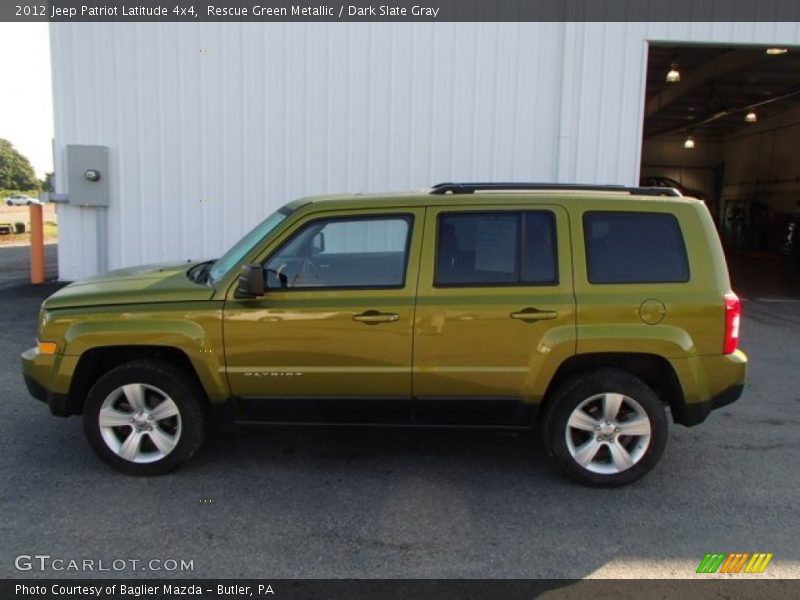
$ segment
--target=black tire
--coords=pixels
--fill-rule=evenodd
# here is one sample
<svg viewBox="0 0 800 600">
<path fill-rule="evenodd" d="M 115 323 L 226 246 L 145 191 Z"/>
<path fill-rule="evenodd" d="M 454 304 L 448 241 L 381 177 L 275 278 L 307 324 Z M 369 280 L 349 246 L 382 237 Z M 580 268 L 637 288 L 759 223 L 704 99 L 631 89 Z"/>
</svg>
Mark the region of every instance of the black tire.
<svg viewBox="0 0 800 600">
<path fill-rule="evenodd" d="M 545 444 L 548 452 L 563 471 L 581 484 L 592 486 L 611 487 L 627 485 L 641 478 L 657 464 L 665 449 L 668 433 L 668 425 L 664 404 L 650 387 L 640 379 L 625 371 L 607 368 L 575 374 L 559 386 L 550 400 L 545 426 Z M 644 436 L 625 436 L 610 426 L 608 431 L 596 432 L 567 426 L 571 416 L 585 401 L 581 411 L 597 419 L 606 427 L 600 413 L 606 401 L 599 395 L 608 393 L 625 396 L 618 414 L 622 427 L 633 419 L 646 417 L 649 422 L 649 440 Z M 572 455 L 583 445 L 594 441 L 600 448 L 586 467 Z M 637 457 L 632 466 L 621 469 L 614 455 L 624 449 L 629 458 Z"/>
<path fill-rule="evenodd" d="M 159 475 L 171 471 L 195 454 L 202 444 L 206 436 L 207 420 L 202 391 L 189 375 L 167 363 L 153 360 L 136 360 L 124 364 L 103 375 L 91 389 L 86 399 L 83 415 L 84 432 L 91 447 L 102 460 L 119 471 L 130 475 L 143 476 Z M 116 427 L 112 429 L 100 427 L 100 411 L 106 401 L 116 396 L 124 409 L 133 411 L 126 403 L 125 394 L 117 390 L 128 384 L 140 384 L 144 385 L 143 399 L 145 403 L 164 402 L 159 393 L 164 394 L 177 406 L 178 415 L 150 427 L 161 427 L 161 423 L 173 424 L 172 434 L 178 433 L 173 449 L 161 457 L 145 462 L 136 462 L 124 458 L 111 449 L 104 436 L 110 432 L 122 441 L 135 430 L 133 425 Z M 145 431 L 138 436 L 143 440 L 138 446 L 144 450 L 146 445 L 151 444 L 151 455 L 157 456 L 159 452 L 149 432 Z"/>
</svg>

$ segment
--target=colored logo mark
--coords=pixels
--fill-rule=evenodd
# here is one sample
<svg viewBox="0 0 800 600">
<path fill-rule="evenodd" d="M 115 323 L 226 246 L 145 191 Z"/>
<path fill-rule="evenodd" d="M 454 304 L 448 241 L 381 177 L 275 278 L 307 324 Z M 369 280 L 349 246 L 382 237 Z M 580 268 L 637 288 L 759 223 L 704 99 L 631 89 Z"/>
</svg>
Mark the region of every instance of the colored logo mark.
<svg viewBox="0 0 800 600">
<path fill-rule="evenodd" d="M 714 573 L 726 574 L 747 573 L 763 573 L 773 556 L 773 553 L 707 553 L 697 568 L 696 572 L 709 574 Z"/>
</svg>

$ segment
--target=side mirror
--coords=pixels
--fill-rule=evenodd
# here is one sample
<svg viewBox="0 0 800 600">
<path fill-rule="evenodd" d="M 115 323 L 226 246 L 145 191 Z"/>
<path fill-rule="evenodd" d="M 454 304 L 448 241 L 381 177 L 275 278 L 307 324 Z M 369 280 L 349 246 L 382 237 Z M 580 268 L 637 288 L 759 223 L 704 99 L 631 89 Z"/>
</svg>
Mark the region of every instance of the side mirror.
<svg viewBox="0 0 800 600">
<path fill-rule="evenodd" d="M 263 265 L 257 264 L 247 264 L 242 266 L 241 272 L 239 278 L 236 293 L 236 297 L 249 298 L 255 298 L 265 295 L 265 282 Z"/>
</svg>

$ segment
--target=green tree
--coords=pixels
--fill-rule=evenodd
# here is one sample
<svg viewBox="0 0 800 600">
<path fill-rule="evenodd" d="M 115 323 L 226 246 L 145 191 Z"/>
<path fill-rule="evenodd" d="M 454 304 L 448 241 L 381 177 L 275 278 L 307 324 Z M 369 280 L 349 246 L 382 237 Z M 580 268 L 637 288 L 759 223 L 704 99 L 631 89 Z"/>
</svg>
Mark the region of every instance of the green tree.
<svg viewBox="0 0 800 600">
<path fill-rule="evenodd" d="M 18 152 L 8 140 L 0 138 L 0 189 L 21 190 L 25 191 L 38 189 L 40 184 L 28 159 Z"/>
<path fill-rule="evenodd" d="M 40 182 L 40 186 L 42 191 L 49 192 L 54 192 L 55 190 L 53 182 L 54 173 L 50 172 L 45 174 L 44 178 Z"/>
</svg>

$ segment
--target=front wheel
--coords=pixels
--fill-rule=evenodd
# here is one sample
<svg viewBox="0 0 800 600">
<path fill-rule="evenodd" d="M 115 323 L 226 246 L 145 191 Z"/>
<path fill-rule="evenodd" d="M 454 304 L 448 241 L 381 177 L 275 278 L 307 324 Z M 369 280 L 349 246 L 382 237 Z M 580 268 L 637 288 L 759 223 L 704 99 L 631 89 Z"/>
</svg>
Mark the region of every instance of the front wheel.
<svg viewBox="0 0 800 600">
<path fill-rule="evenodd" d="M 189 458 L 199 449 L 205 436 L 206 419 L 198 388 L 186 374 L 168 364 L 157 361 L 140 360 L 123 364 L 102 376 L 88 393 L 83 416 L 85 434 L 91 446 L 101 459 L 118 470 L 133 475 L 158 475 L 170 471 Z"/>
<path fill-rule="evenodd" d="M 620 486 L 634 482 L 651 470 L 662 456 L 667 440 L 668 426 L 664 406 L 652 389 L 640 379 L 624 371 L 613 369 L 600 369 L 575 375 L 558 388 L 553 397 L 546 430 L 548 451 L 563 470 L 580 483 L 596 486 Z"/>
</svg>

